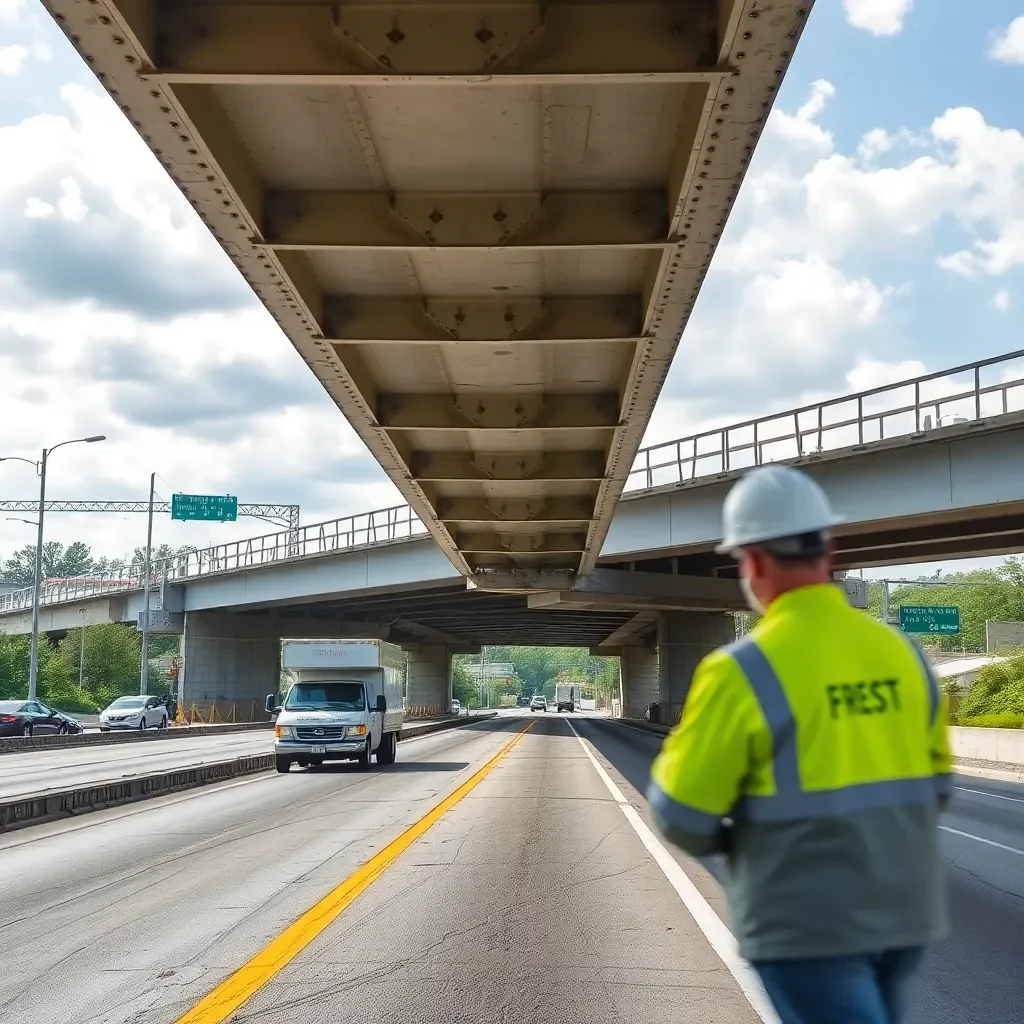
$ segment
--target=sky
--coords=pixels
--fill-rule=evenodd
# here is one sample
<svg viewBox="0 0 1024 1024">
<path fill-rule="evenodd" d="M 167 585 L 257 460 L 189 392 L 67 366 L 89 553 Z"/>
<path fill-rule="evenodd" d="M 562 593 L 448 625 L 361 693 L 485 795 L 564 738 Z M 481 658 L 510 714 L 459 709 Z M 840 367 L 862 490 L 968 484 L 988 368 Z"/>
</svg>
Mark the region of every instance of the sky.
<svg viewBox="0 0 1024 1024">
<path fill-rule="evenodd" d="M 1020 348 L 1024 286 L 1024 0 L 818 0 L 768 123 L 650 425 L 648 444 Z M 67 438 L 103 432 L 107 442 L 61 449 L 49 465 L 48 498 L 142 499 L 154 471 L 161 498 L 175 491 L 236 494 L 242 502 L 299 503 L 305 523 L 401 504 L 401 498 L 176 188 L 36 0 L 0 0 L 0 454 L 38 458 L 39 448 Z M 87 541 L 97 554 L 117 555 L 145 541 L 145 518 L 137 515 L 53 514 L 47 521 L 47 539 Z M 155 543 L 204 545 L 273 530 L 257 519 L 219 525 L 173 523 L 157 520 Z M 30 499 L 39 486 L 32 466 L 0 462 L 0 496 Z M 0 515 L 0 558 L 34 539 L 33 528 Z"/>
</svg>

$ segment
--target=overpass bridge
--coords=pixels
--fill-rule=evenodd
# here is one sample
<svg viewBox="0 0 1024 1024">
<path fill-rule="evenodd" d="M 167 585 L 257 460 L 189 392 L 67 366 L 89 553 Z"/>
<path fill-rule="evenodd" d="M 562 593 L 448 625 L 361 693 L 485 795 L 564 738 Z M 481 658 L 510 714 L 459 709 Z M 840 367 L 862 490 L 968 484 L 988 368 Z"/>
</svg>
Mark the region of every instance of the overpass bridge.
<svg viewBox="0 0 1024 1024">
<path fill-rule="evenodd" d="M 593 571 L 662 383 L 810 8 L 812 0 L 555 0 L 370 0 L 338 4 L 290 0 L 44 0 L 48 10 L 176 182 L 456 569 L 467 576 L 493 568 Z"/>
<path fill-rule="evenodd" d="M 465 580 L 407 505 L 195 551 L 156 565 L 158 628 L 185 632 L 186 684 L 195 696 L 251 700 L 276 684 L 276 643 L 283 636 L 371 635 L 401 643 L 412 650 L 417 707 L 442 707 L 449 655 L 495 644 L 578 645 L 621 656 L 631 710 L 674 690 L 680 704 L 693 664 L 707 649 L 732 637 L 732 619 L 725 613 L 743 608 L 732 564 L 712 552 L 720 536 L 720 505 L 733 479 L 749 466 L 777 460 L 801 465 L 820 481 L 847 522 L 837 529 L 838 568 L 1024 551 L 1024 351 L 722 428 L 641 451 L 594 572 L 585 577 L 520 570 Z M 53 632 L 101 621 L 137 621 L 142 609 L 140 577 L 64 580 L 43 589 L 42 627 Z M 31 590 L 0 596 L 0 628 L 16 633 L 30 629 Z"/>
</svg>

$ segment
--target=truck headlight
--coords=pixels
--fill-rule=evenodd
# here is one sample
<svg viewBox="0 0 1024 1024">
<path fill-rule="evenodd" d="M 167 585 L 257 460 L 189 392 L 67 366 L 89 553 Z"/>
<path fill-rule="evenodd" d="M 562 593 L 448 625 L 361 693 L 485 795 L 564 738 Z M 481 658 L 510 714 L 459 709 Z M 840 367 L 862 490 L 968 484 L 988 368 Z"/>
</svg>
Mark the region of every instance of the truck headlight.
<svg viewBox="0 0 1024 1024">
<path fill-rule="evenodd" d="M 365 725 L 350 726 L 346 731 L 346 736 L 364 736 L 367 730 Z"/>
<path fill-rule="evenodd" d="M 276 738 L 284 738 L 289 739 L 293 738 L 293 728 L 289 726 L 284 726 L 276 725 L 274 730 Z"/>
</svg>

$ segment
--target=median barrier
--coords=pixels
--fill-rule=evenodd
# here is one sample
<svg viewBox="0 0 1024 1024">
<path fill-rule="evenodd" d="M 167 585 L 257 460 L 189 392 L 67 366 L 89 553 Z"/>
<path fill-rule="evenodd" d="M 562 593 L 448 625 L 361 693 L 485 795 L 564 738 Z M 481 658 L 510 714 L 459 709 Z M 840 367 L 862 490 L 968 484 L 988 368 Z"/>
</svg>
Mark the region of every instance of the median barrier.
<svg viewBox="0 0 1024 1024">
<path fill-rule="evenodd" d="M 57 749 L 130 742 L 141 742 L 193 736 L 205 736 L 272 728 L 273 722 L 262 722 L 178 727 L 163 729 L 148 729 L 144 731 L 132 731 L 128 730 L 97 733 L 0 738 L 0 754 L 31 750 Z"/>
<path fill-rule="evenodd" d="M 272 753 L 243 756 L 229 760 L 208 763 L 64 790 L 56 790 L 0 802 L 0 832 L 118 805 L 136 802 L 178 791 L 190 789 L 240 776 L 275 769 L 275 757 Z M 416 725 L 403 729 L 399 739 L 405 740 L 492 719 L 495 713 Z M 175 736 L 188 731 L 207 736 L 218 727 L 209 727 L 204 729 L 176 730 Z"/>
</svg>

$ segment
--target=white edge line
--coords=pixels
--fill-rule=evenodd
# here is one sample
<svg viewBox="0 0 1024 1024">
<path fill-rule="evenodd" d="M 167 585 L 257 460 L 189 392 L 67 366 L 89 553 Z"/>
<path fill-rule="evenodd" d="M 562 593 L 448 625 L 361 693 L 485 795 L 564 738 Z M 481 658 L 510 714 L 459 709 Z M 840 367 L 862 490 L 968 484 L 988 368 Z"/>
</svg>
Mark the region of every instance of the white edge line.
<svg viewBox="0 0 1024 1024">
<path fill-rule="evenodd" d="M 614 800 L 640 840 L 659 867 L 715 952 L 732 975 L 749 1003 L 764 1024 L 779 1024 L 779 1020 L 754 970 L 740 956 L 735 938 L 689 877 L 625 797 L 591 750 L 589 744 L 577 731 L 570 720 L 565 719 Z"/>
<path fill-rule="evenodd" d="M 1022 856 L 1024 856 L 1024 850 L 1007 845 L 982 837 L 947 826 L 940 825 L 939 828 L 944 831 L 961 837 L 966 838 L 1009 852 Z"/>
<path fill-rule="evenodd" d="M 1024 803 L 1024 798 L 1010 796 L 982 791 L 966 787 L 957 786 L 953 788 L 958 791 L 995 799 L 1013 802 Z"/>
</svg>

